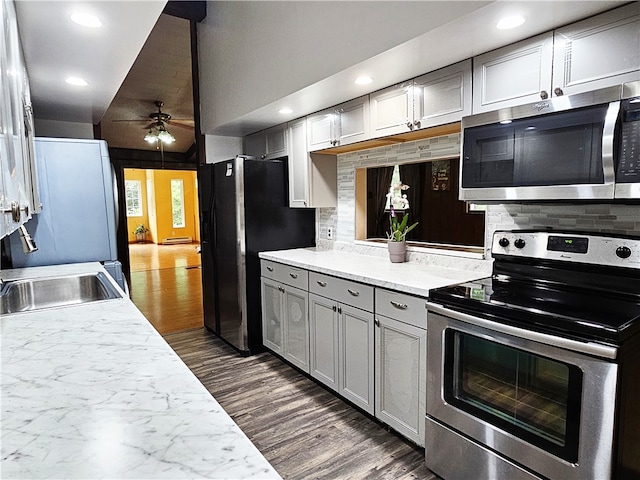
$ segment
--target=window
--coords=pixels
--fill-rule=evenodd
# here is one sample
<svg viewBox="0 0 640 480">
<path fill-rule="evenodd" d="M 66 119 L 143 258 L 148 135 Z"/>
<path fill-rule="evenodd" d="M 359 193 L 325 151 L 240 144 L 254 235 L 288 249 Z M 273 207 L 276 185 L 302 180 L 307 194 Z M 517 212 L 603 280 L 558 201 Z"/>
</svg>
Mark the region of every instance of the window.
<svg viewBox="0 0 640 480">
<path fill-rule="evenodd" d="M 184 204 L 183 183 L 183 179 L 171 179 L 172 214 L 173 226 L 175 228 L 184 228 L 185 226 Z"/>
<path fill-rule="evenodd" d="M 143 217 L 142 200 L 142 194 L 141 181 L 137 180 L 125 180 L 126 207 L 127 217 Z"/>
</svg>

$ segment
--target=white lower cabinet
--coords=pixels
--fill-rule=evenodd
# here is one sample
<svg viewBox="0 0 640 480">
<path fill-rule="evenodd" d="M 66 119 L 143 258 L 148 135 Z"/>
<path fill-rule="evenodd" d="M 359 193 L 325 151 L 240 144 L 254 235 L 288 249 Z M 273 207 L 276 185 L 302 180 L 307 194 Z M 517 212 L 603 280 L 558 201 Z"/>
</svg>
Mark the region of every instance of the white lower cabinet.
<svg viewBox="0 0 640 480">
<path fill-rule="evenodd" d="M 310 372 L 312 376 L 370 414 L 374 414 L 374 318 L 372 312 L 353 307 L 310 292 L 309 296 L 310 314 Z"/>
<path fill-rule="evenodd" d="M 426 396 L 426 313 L 425 299 L 377 288 L 376 293 L 375 344 L 375 414 L 377 418 L 420 446 L 424 446 L 425 434 Z"/>
<path fill-rule="evenodd" d="M 306 284 L 307 271 L 263 261 L 262 266 L 263 275 L 261 279 L 262 307 L 262 330 L 264 346 L 307 373 L 309 373 L 309 334 L 308 295 Z M 287 278 L 298 286 L 288 285 L 281 280 Z M 268 274 L 272 278 L 266 277 L 264 273 Z"/>
<path fill-rule="evenodd" d="M 385 317 L 376 315 L 375 354 L 376 386 L 375 393 L 376 417 L 419 445 L 424 446 L 426 379 L 426 330 Z"/>
</svg>

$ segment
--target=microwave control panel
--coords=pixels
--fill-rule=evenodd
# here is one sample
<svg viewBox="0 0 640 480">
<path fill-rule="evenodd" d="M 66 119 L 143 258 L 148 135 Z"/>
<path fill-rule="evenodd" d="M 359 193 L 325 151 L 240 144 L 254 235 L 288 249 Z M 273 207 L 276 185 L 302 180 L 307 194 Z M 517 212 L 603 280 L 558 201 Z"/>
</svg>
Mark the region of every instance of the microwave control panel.
<svg viewBox="0 0 640 480">
<path fill-rule="evenodd" d="M 640 99 L 625 100 L 622 105 L 622 121 L 619 150 L 619 157 L 616 177 L 616 181 L 620 183 L 636 183 L 640 182 Z"/>
</svg>

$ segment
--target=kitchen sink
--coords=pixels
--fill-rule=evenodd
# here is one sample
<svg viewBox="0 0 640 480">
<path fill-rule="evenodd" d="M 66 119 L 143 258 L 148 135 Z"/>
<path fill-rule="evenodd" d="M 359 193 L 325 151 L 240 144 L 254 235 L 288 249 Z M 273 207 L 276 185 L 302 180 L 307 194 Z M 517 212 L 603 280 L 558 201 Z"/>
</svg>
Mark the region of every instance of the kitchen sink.
<svg viewBox="0 0 640 480">
<path fill-rule="evenodd" d="M 122 296 L 102 271 L 96 273 L 60 276 L 56 277 L 47 277 L 10 281 L 6 281 L 0 290 L 0 314 L 6 314 L 38 310 L 55 307 L 67 306 L 111 299 L 122 298 Z"/>
</svg>

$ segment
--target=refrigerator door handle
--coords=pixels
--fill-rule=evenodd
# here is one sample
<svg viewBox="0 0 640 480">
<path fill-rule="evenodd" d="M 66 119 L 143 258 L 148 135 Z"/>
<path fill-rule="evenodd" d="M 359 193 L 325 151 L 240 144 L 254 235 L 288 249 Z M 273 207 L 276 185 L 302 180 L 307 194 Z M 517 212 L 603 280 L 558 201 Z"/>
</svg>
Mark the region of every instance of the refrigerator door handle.
<svg viewBox="0 0 640 480">
<path fill-rule="evenodd" d="M 119 213 L 120 209 L 118 191 L 117 179 L 115 169 L 113 165 L 111 165 L 112 180 L 113 184 L 114 204 L 115 213 L 116 231 L 119 229 L 120 223 L 120 215 Z"/>
</svg>

